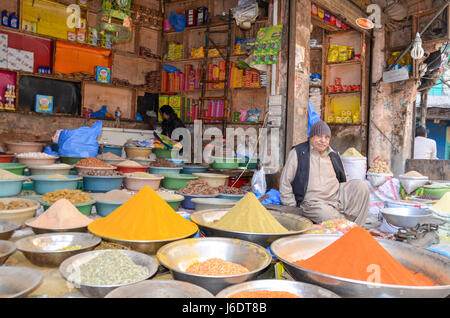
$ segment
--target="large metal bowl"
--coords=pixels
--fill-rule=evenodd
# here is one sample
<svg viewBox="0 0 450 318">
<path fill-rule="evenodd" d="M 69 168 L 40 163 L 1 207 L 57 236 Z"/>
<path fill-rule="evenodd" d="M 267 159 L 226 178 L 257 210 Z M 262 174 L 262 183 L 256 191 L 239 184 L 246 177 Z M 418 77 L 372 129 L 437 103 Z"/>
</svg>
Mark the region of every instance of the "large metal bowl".
<svg viewBox="0 0 450 318">
<path fill-rule="evenodd" d="M 210 292 L 203 288 L 193 284 L 185 282 L 173 280 L 162 280 L 157 279 L 153 280 L 148 280 L 135 284 L 117 288 L 104 297 L 107 298 L 213 298 L 214 296 Z"/>
<path fill-rule="evenodd" d="M 413 208 L 385 208 L 380 210 L 384 218 L 391 224 L 398 227 L 405 227 L 412 228 L 418 225 L 427 223 L 427 222 L 432 215 L 431 211 L 427 209 Z"/>
<path fill-rule="evenodd" d="M 267 248 L 269 245 L 280 237 L 289 236 L 302 233 L 308 230 L 313 224 L 311 221 L 301 216 L 272 210 L 268 210 L 280 224 L 292 232 L 284 233 L 270 233 L 272 234 L 242 232 L 225 230 L 212 227 L 208 224 L 222 218 L 229 210 L 224 210 L 219 209 L 215 210 L 207 210 L 195 212 L 191 214 L 191 220 L 198 225 L 200 229 L 206 236 L 213 237 L 221 237 L 236 238 L 252 242 Z"/>
<path fill-rule="evenodd" d="M 61 264 L 59 269 L 62 276 L 71 283 L 84 295 L 90 297 L 104 297 L 113 290 L 119 287 L 135 284 L 136 282 L 126 284 L 112 285 L 93 285 L 79 284 L 73 281 L 69 278 L 70 274 L 74 271 L 81 265 L 89 261 L 102 253 L 109 251 L 118 251 L 116 250 L 96 250 L 75 255 L 67 259 Z M 135 264 L 147 267 L 149 274 L 142 281 L 150 278 L 158 271 L 158 264 L 152 257 L 142 253 L 126 250 L 119 250 L 123 253 L 130 257 Z"/>
<path fill-rule="evenodd" d="M 87 232 L 87 225 L 82 227 L 68 228 L 44 228 L 32 226 L 30 223 L 34 221 L 37 217 L 35 217 L 29 219 L 25 221 L 25 225 L 29 227 L 33 230 L 33 232 L 37 234 L 56 233 L 76 232 L 78 233 L 83 232 Z"/>
<path fill-rule="evenodd" d="M 9 240 L 13 234 L 15 230 L 19 229 L 21 227 L 21 223 L 15 221 L 9 220 L 1 220 L 0 218 L 0 240 Z"/>
<path fill-rule="evenodd" d="M 6 241 L 4 240 L 0 240 L 0 265 L 3 265 L 9 257 L 11 255 L 16 251 L 16 247 L 14 243 L 15 242 Z"/>
<path fill-rule="evenodd" d="M 169 243 L 187 238 L 192 237 L 197 234 L 198 230 L 197 230 L 192 234 L 181 237 L 173 239 L 164 240 L 146 241 L 136 241 L 126 240 L 114 239 L 103 236 L 90 232 L 100 237 L 105 241 L 119 244 L 128 247 L 132 250 L 143 253 L 151 255 L 155 255 L 158 250 L 163 246 Z"/>
<path fill-rule="evenodd" d="M 339 298 L 341 297 L 328 290 L 318 286 L 295 281 L 285 280 L 268 279 L 266 280 L 257 280 L 243 283 L 231 286 L 223 290 L 216 295 L 217 298 L 228 298 L 236 293 L 266 290 L 271 291 L 280 291 L 292 293 L 302 298 Z"/>
<path fill-rule="evenodd" d="M 57 267 L 66 259 L 74 255 L 92 250 L 101 243 L 101 239 L 91 234 L 85 233 L 46 233 L 48 234 L 43 234 L 26 237 L 21 239 L 16 242 L 16 246 L 19 251 L 21 251 L 30 262 L 38 266 L 45 267 Z M 58 249 L 81 244 L 82 248 L 72 250 L 58 251 Z"/>
<path fill-rule="evenodd" d="M 268 251 L 262 247 L 250 242 L 235 239 L 217 238 L 193 238 L 171 243 L 164 246 L 158 250 L 157 255 L 160 264 L 171 270 L 174 279 L 185 281 L 201 286 L 214 294 L 231 285 L 241 283 L 253 279 L 267 267 L 270 265 L 272 258 Z M 186 269 L 195 262 L 202 262 L 212 258 L 219 258 L 231 262 L 239 264 L 247 268 L 249 272 L 244 274 L 217 276 L 190 274 L 186 272 Z"/>
<path fill-rule="evenodd" d="M 447 257 L 408 244 L 382 239 L 376 239 L 393 257 L 408 269 L 416 272 L 420 272 L 427 276 L 441 286 L 431 286 L 427 287 L 381 284 L 349 279 L 324 274 L 304 268 L 293 264 L 296 260 L 309 258 L 338 239 L 342 235 L 323 234 L 312 234 L 282 238 L 273 243 L 270 248 L 272 252 L 284 265 L 286 269 L 296 280 L 314 284 L 330 290 L 343 297 L 404 297 L 408 298 L 417 297 L 445 297 L 450 294 L 450 270 L 449 261 Z"/>
<path fill-rule="evenodd" d="M 33 291 L 39 285 L 43 278 L 43 275 L 37 270 L 25 267 L 7 266 L 0 266 L 0 298 L 19 298 L 24 297 Z"/>
</svg>

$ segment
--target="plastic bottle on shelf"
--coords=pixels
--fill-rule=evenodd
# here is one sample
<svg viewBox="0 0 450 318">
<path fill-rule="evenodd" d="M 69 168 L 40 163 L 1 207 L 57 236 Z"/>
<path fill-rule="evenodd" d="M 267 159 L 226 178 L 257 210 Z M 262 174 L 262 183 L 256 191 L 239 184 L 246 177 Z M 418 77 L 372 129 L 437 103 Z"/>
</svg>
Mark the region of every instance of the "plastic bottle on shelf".
<svg viewBox="0 0 450 318">
<path fill-rule="evenodd" d="M 19 25 L 19 22 L 15 12 L 14 12 L 9 15 L 8 22 L 9 27 L 13 28 L 18 29 Z"/>
<path fill-rule="evenodd" d="M 2 16 L 1 25 L 4 26 L 8 27 L 9 25 L 8 13 L 7 10 L 3 10 L 2 12 Z"/>
</svg>

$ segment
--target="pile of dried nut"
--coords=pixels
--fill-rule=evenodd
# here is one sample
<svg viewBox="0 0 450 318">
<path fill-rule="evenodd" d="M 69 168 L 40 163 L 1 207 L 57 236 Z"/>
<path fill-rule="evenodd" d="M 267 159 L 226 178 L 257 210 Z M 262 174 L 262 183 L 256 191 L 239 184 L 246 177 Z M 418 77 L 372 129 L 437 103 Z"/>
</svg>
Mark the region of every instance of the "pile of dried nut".
<svg viewBox="0 0 450 318">
<path fill-rule="evenodd" d="M 375 158 L 368 172 L 372 173 L 383 174 L 392 174 L 392 173 L 388 166 L 387 162 L 379 158 Z"/>
</svg>

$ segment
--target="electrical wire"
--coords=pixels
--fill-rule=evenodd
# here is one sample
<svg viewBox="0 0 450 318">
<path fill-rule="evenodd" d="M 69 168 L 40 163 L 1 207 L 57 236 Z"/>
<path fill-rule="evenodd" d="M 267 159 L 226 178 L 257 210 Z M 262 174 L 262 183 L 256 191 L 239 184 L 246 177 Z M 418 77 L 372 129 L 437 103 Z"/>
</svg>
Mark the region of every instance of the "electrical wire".
<svg viewBox="0 0 450 318">
<path fill-rule="evenodd" d="M 242 176 L 246 171 L 247 170 L 252 158 L 255 156 L 257 150 L 257 146 L 259 143 L 262 133 L 263 129 L 267 124 L 267 120 L 269 112 L 266 112 L 264 119 L 263 124 L 259 132 L 257 140 L 257 144 L 253 151 L 252 155 L 249 159 L 245 167 L 241 173 L 237 178 L 235 182 L 233 183 L 231 187 L 234 187 L 237 182 L 239 181 Z"/>
</svg>

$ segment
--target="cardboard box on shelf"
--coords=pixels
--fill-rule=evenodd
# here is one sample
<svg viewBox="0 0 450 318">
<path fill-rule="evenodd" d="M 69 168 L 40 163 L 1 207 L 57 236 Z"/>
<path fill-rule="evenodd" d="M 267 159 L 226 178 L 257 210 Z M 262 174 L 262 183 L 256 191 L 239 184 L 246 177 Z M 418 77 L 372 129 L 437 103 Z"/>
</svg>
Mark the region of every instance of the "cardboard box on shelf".
<svg viewBox="0 0 450 318">
<path fill-rule="evenodd" d="M 34 52 L 25 51 L 21 50 L 20 52 L 21 56 L 21 59 L 20 64 L 21 62 L 20 70 L 28 72 L 33 72 L 34 68 Z"/>
<path fill-rule="evenodd" d="M 53 113 L 53 96 L 43 95 L 36 94 L 35 112 L 46 113 Z"/>
<path fill-rule="evenodd" d="M 13 70 L 21 70 L 21 66 L 22 56 L 21 51 L 16 49 L 10 48 L 8 48 L 7 51 L 7 68 Z"/>
<path fill-rule="evenodd" d="M 6 34 L 0 34 L 0 67 L 3 68 L 8 68 L 8 35 Z"/>
</svg>

